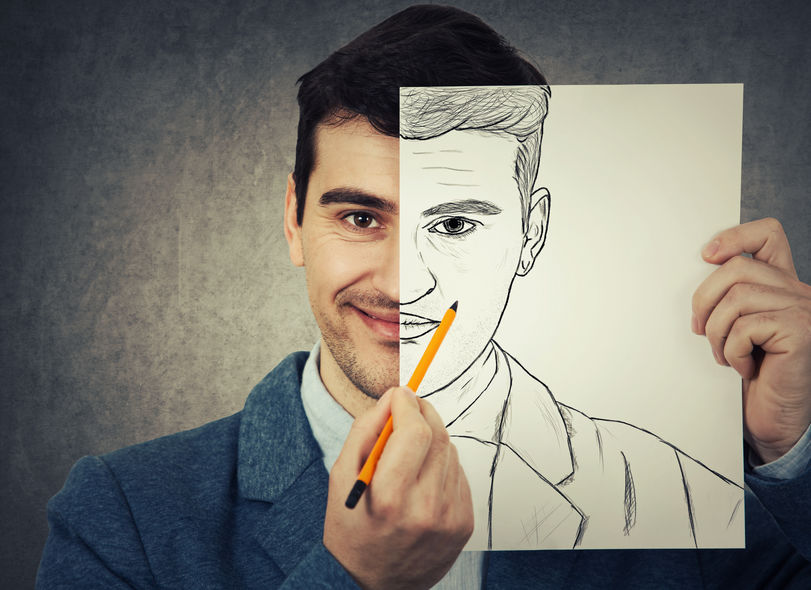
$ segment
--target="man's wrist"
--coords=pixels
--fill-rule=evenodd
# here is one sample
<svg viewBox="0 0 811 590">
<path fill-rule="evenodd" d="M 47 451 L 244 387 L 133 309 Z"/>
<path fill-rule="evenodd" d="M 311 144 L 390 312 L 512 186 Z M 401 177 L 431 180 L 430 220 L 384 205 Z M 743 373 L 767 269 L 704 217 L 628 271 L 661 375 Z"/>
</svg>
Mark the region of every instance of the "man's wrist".
<svg viewBox="0 0 811 590">
<path fill-rule="evenodd" d="M 796 443 L 784 454 L 778 458 L 764 463 L 757 454 L 754 449 L 750 448 L 747 457 L 747 461 L 754 473 L 760 476 L 778 479 L 790 479 L 800 474 L 808 465 L 811 460 L 811 426 L 810 424 Z"/>
</svg>

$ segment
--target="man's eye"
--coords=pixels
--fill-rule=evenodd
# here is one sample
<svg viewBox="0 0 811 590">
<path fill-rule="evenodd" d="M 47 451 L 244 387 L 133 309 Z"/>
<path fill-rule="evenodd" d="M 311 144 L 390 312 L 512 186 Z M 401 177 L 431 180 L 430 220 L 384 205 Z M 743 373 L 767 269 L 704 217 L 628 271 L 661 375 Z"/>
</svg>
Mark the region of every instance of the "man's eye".
<svg viewBox="0 0 811 590">
<path fill-rule="evenodd" d="M 372 214 L 364 212 L 354 212 L 345 216 L 344 219 L 348 221 L 354 226 L 361 229 L 366 229 L 378 227 L 379 223 Z"/>
<path fill-rule="evenodd" d="M 474 230 L 477 223 L 462 217 L 449 217 L 438 221 L 428 228 L 430 232 L 451 236 L 459 236 L 467 234 Z"/>
</svg>

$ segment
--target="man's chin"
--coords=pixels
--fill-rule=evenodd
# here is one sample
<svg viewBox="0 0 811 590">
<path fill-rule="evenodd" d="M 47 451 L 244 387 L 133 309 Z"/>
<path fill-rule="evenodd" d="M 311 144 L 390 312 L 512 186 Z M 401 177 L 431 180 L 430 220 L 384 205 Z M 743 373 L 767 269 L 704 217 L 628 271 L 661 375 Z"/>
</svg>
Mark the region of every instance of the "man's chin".
<svg viewBox="0 0 811 590">
<path fill-rule="evenodd" d="M 364 379 L 357 380 L 348 375 L 348 376 L 357 389 L 366 396 L 372 399 L 377 400 L 381 398 L 390 388 L 398 386 L 398 382 L 393 380 L 382 383 L 377 382 L 373 383 L 369 383 Z"/>
<path fill-rule="evenodd" d="M 399 363 L 397 358 L 383 364 L 364 363 L 353 354 L 343 356 L 336 356 L 337 364 L 355 388 L 369 398 L 376 400 L 383 396 L 390 388 L 395 387 L 399 384 Z M 395 372 L 391 371 L 392 366 Z"/>
</svg>

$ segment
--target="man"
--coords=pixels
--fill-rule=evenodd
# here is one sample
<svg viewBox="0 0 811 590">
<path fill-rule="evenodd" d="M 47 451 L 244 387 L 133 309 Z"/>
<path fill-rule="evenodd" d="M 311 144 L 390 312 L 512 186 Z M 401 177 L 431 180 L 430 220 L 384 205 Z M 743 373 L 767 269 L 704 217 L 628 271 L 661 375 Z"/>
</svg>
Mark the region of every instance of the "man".
<svg viewBox="0 0 811 590">
<path fill-rule="evenodd" d="M 401 382 L 413 371 L 447 301 L 460 300 L 461 309 L 444 346 L 454 354 L 438 355 L 420 391 L 437 408 L 457 449 L 467 477 L 471 479 L 476 527 L 467 549 L 620 548 L 736 547 L 743 537 L 743 490 L 648 432 L 622 422 L 591 419 L 574 409 L 557 403 L 545 385 L 530 374 L 492 339 L 506 307 L 514 279 L 529 273 L 546 240 L 550 206 L 549 190 L 535 186 L 539 165 L 543 122 L 548 111 L 549 88 L 545 86 L 405 88 L 401 92 L 400 124 L 401 198 Z"/>
<path fill-rule="evenodd" d="M 679 587 L 764 585 L 809 581 L 809 513 L 808 424 L 810 420 L 809 287 L 796 280 L 785 237 L 773 221 L 756 222 L 719 234 L 706 251 L 707 261 L 723 265 L 695 292 L 695 331 L 706 332 L 719 358 L 743 374 L 747 435 L 756 461 L 777 461 L 782 481 L 750 473 L 747 509 L 749 540 L 747 551 L 569 552 L 526 552 L 458 555 L 474 528 L 470 490 L 448 433 L 434 408 L 398 384 L 399 289 L 397 267 L 399 194 L 388 191 L 398 176 L 397 129 L 387 128 L 378 108 L 397 113 L 397 87 L 463 83 L 481 85 L 536 83 L 537 74 L 478 19 L 454 9 L 415 6 L 383 22 L 334 55 L 302 80 L 296 168 L 287 185 L 285 225 L 292 261 L 306 267 L 309 297 L 323 337 L 313 354 L 296 353 L 287 358 L 254 389 L 241 413 L 196 429 L 77 463 L 63 489 L 49 504 L 50 534 L 38 576 L 39 587 L 114 588 L 427 588 L 439 581 L 453 564 L 461 587 Z M 354 512 L 343 505 L 362 462 L 390 413 L 395 426 L 370 487 Z M 442 66 L 447 63 L 459 77 L 451 80 Z M 752 358 L 753 341 L 763 352 Z M 754 261 L 736 256 L 751 251 Z"/>
</svg>

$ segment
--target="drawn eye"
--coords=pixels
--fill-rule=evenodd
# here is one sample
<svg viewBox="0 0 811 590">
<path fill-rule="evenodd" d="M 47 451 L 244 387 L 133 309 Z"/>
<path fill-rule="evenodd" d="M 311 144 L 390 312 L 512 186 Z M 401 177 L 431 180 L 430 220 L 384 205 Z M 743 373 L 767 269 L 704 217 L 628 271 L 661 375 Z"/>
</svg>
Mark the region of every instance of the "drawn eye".
<svg viewBox="0 0 811 590">
<path fill-rule="evenodd" d="M 365 212 L 352 212 L 344 217 L 350 224 L 359 229 L 369 229 L 379 227 L 379 223 L 372 214 Z"/>
<path fill-rule="evenodd" d="M 431 232 L 449 236 L 457 237 L 471 233 L 475 228 L 478 223 L 462 217 L 449 217 L 437 221 L 427 229 Z"/>
</svg>

